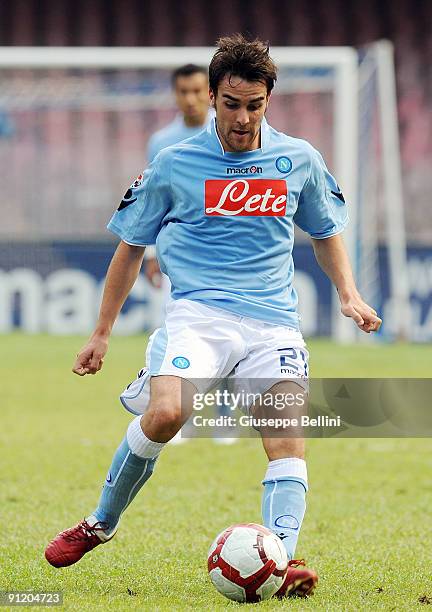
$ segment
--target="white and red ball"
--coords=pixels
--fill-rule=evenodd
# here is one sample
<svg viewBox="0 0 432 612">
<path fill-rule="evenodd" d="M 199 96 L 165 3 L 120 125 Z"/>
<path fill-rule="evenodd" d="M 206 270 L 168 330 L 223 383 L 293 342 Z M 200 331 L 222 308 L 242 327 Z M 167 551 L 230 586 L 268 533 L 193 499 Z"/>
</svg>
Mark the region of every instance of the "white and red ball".
<svg viewBox="0 0 432 612">
<path fill-rule="evenodd" d="M 288 557 L 282 542 L 275 534 L 265 527 L 258 524 L 249 523 L 232 525 L 219 534 L 210 547 L 208 557 L 208 570 L 212 583 L 221 594 L 232 600 L 240 602 L 256 602 L 271 598 L 282 586 L 288 566 Z"/>
</svg>

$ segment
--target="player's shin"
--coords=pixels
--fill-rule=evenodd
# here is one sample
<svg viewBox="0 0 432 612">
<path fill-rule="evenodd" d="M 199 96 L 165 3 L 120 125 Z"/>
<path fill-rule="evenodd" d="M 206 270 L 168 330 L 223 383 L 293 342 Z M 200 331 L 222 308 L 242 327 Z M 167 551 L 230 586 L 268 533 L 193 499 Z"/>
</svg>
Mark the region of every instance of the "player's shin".
<svg viewBox="0 0 432 612">
<path fill-rule="evenodd" d="M 293 559 L 306 507 L 307 477 L 306 462 L 296 457 L 279 459 L 270 462 L 263 482 L 264 488 L 262 503 L 263 524 L 270 529 L 281 538 L 286 549 L 289 559 Z"/>
<path fill-rule="evenodd" d="M 130 424 L 125 437 L 116 451 L 105 481 L 97 509 L 86 519 L 90 526 L 97 522 L 108 524 L 108 528 L 105 532 L 107 539 L 114 533 L 121 515 L 131 502 L 144 484 L 151 476 L 155 462 L 164 444 L 149 440 L 142 431 L 140 423 L 141 417 L 137 417 Z"/>
</svg>

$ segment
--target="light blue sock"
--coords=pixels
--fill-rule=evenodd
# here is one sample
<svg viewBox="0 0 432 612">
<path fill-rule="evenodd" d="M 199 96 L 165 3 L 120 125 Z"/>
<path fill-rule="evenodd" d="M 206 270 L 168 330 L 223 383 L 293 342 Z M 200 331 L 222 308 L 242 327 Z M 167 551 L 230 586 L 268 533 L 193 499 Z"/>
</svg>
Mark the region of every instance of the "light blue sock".
<svg viewBox="0 0 432 612">
<path fill-rule="evenodd" d="M 105 531 L 107 535 L 114 531 L 122 514 L 151 475 L 157 458 L 164 444 L 149 440 L 141 430 L 140 417 L 136 417 L 129 425 L 127 434 L 116 451 L 104 485 L 98 506 L 91 516 L 93 522 L 98 521 L 109 525 Z"/>
<path fill-rule="evenodd" d="M 300 459 L 282 459 L 270 462 L 264 481 L 264 488 L 262 503 L 263 524 L 281 538 L 286 549 L 289 559 L 293 559 L 306 508 L 307 476 L 305 462 Z"/>
<path fill-rule="evenodd" d="M 141 458 L 133 454 L 130 449 L 126 437 L 125 437 L 118 448 L 115 454 L 104 484 L 98 507 L 92 514 L 97 520 L 108 525 L 107 532 L 113 531 L 117 525 L 121 515 L 133 499 L 144 484 L 151 476 L 156 459 Z"/>
</svg>

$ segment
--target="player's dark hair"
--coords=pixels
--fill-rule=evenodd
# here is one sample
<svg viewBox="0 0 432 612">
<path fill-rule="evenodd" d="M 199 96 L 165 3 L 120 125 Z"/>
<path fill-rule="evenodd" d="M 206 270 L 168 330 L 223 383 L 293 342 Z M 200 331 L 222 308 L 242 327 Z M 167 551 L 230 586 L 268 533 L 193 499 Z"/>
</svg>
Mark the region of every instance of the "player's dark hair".
<svg viewBox="0 0 432 612">
<path fill-rule="evenodd" d="M 178 78 L 179 77 L 187 77 L 197 73 L 204 74 L 207 78 L 207 69 L 203 67 L 191 63 L 189 64 L 183 65 L 179 67 L 172 72 L 171 78 L 171 82 L 174 87 Z"/>
<path fill-rule="evenodd" d="M 269 54 L 269 44 L 258 39 L 252 40 L 247 40 L 241 33 L 237 33 L 230 36 L 220 38 L 216 43 L 218 47 L 210 63 L 209 70 L 209 85 L 214 94 L 216 95 L 219 83 L 227 75 L 232 76 L 236 76 L 248 81 L 256 81 L 263 82 L 267 88 L 267 93 L 270 93 L 277 78 L 277 69 L 275 64 Z"/>
</svg>

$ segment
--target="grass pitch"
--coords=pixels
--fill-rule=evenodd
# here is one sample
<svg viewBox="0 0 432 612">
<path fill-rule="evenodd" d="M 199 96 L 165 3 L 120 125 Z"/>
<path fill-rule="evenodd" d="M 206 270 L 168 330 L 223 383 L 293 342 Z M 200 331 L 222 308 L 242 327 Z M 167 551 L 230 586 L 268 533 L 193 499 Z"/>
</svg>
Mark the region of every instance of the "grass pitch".
<svg viewBox="0 0 432 612">
<path fill-rule="evenodd" d="M 72 525 L 94 508 L 113 453 L 130 420 L 116 398 L 143 362 L 144 342 L 143 338 L 113 338 L 103 371 L 94 377 L 79 378 L 71 374 L 72 359 L 85 339 L 15 335 L 0 336 L 1 392 L 0 569 L 0 590 L 63 591 L 67 610 L 227 610 L 239 606 L 219 596 L 206 576 L 206 549 L 217 532 L 233 522 L 260 521 L 261 484 L 266 462 L 259 440 L 244 440 L 231 447 L 216 446 L 211 440 L 195 440 L 186 445 L 165 449 L 153 476 L 124 515 L 119 533 L 110 544 L 98 548 L 76 565 L 62 570 L 51 568 L 42 558 L 45 545 L 57 532 Z M 320 582 L 315 595 L 307 600 L 267 601 L 253 606 L 258 609 L 377 610 L 416 610 L 432 602 L 431 558 L 432 455 L 429 439 L 329 439 L 308 441 L 309 487 L 307 512 L 297 550 L 319 574 Z M 405 345 L 338 347 L 326 342 L 310 342 L 313 376 L 430 376 L 431 347 Z"/>
</svg>

